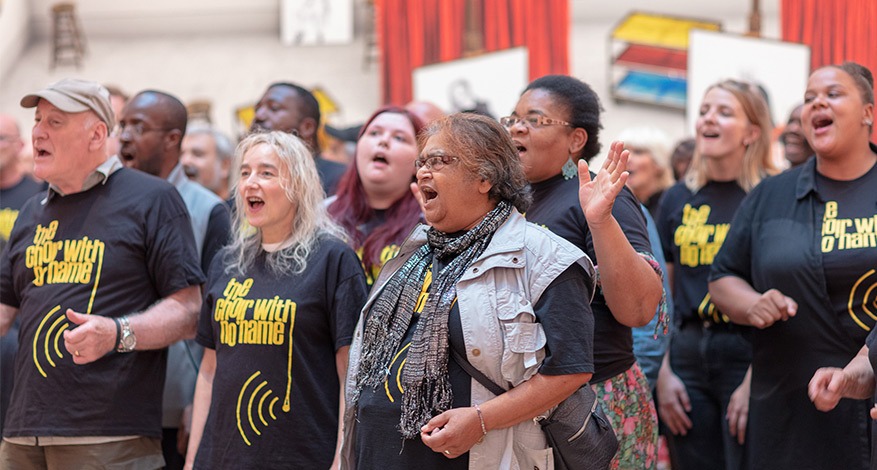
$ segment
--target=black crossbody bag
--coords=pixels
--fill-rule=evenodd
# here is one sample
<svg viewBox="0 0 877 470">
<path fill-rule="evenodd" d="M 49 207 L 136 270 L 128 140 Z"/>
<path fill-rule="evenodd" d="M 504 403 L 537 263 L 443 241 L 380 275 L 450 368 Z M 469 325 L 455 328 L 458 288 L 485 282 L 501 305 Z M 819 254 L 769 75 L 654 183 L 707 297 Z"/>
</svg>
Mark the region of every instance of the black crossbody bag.
<svg viewBox="0 0 877 470">
<path fill-rule="evenodd" d="M 538 420 L 554 453 L 555 470 L 604 470 L 609 468 L 611 461 L 618 449 L 617 437 L 599 403 L 595 393 L 589 384 L 585 384 L 564 401 L 546 418 Z M 449 348 L 454 359 L 468 374 L 495 395 L 500 395 L 507 391 L 474 367 L 461 353 L 452 346 Z"/>
</svg>

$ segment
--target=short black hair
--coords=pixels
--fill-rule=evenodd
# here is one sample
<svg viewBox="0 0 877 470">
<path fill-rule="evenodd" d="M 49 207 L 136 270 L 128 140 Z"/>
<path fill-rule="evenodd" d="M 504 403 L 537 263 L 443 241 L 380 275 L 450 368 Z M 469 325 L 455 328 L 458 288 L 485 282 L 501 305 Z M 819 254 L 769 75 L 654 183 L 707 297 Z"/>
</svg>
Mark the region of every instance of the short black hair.
<svg viewBox="0 0 877 470">
<path fill-rule="evenodd" d="M 842 70 L 852 77 L 856 85 L 859 90 L 863 100 L 867 104 L 875 104 L 874 89 L 874 79 L 872 73 L 867 67 L 852 61 L 848 61 L 838 65 L 833 66 Z"/>
<path fill-rule="evenodd" d="M 149 94 L 158 96 L 162 107 L 166 113 L 164 121 L 161 126 L 167 130 L 178 130 L 185 136 L 188 119 L 188 114 L 185 105 L 176 97 L 166 92 L 157 90 L 147 89 L 137 94 L 139 95 L 145 95 Z"/>
<path fill-rule="evenodd" d="M 573 128 L 581 128 L 585 130 L 588 136 L 587 141 L 579 157 L 588 161 L 600 152 L 601 146 L 599 139 L 599 133 L 603 126 L 600 121 L 600 114 L 603 110 L 598 96 L 589 85 L 573 77 L 562 75 L 546 75 L 535 80 L 528 85 L 524 91 L 540 89 L 547 91 L 557 99 L 558 104 L 565 107 L 568 111 L 568 120 Z"/>
<path fill-rule="evenodd" d="M 299 98 L 299 111 L 302 116 L 307 118 L 311 118 L 315 120 L 317 127 L 319 127 L 321 120 L 321 114 L 319 104 L 317 100 L 309 90 L 299 85 L 289 82 L 276 82 L 269 85 L 268 89 L 276 87 L 286 87 L 294 90 Z"/>
</svg>

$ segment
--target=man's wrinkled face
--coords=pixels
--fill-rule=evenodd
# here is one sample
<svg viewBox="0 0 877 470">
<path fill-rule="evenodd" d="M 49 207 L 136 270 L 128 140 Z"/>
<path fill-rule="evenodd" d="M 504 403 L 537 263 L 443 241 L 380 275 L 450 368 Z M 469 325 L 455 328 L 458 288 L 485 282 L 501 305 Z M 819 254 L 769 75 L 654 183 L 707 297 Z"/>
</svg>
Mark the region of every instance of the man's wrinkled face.
<svg viewBox="0 0 877 470">
<path fill-rule="evenodd" d="M 0 115 L 0 171 L 10 167 L 12 165 L 17 165 L 17 160 L 23 147 L 23 142 L 21 138 L 19 129 L 16 123 L 11 117 L 4 115 Z"/>
<path fill-rule="evenodd" d="M 228 165 L 223 163 L 218 156 L 214 137 L 208 133 L 198 133 L 185 136 L 182 143 L 181 163 L 187 176 L 217 194 L 222 194 L 227 191 Z"/>
<path fill-rule="evenodd" d="M 96 126 L 102 124 L 93 112 L 69 113 L 60 110 L 45 99 L 41 99 L 36 108 L 34 126 L 32 132 L 34 163 L 34 175 L 38 178 L 60 186 L 73 175 L 80 174 L 84 156 L 88 154 Z"/>
</svg>

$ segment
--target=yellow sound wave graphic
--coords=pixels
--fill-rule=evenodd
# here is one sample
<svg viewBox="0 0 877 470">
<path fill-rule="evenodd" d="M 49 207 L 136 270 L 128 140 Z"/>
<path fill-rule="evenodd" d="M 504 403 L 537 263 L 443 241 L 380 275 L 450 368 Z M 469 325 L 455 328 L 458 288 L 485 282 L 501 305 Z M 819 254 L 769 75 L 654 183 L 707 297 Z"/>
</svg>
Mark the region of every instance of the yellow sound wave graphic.
<svg viewBox="0 0 877 470">
<path fill-rule="evenodd" d="M 850 292 L 847 305 L 849 314 L 855 323 L 865 330 L 870 332 L 871 328 L 865 322 L 872 323 L 877 320 L 877 298 L 874 294 L 877 283 L 877 276 L 874 276 L 875 270 L 871 269 L 858 279 L 854 284 Z M 858 303 L 859 298 L 861 298 L 861 306 L 862 312 L 858 313 L 854 311 L 854 304 Z M 861 313 L 864 313 L 870 320 L 864 317 Z"/>
<path fill-rule="evenodd" d="M 40 323 L 34 336 L 32 346 L 33 361 L 40 375 L 47 379 L 47 374 L 40 361 L 39 351 L 42 350 L 45 361 L 54 369 L 56 365 L 51 352 L 59 359 L 64 357 L 60 347 L 60 342 L 64 332 L 71 326 L 66 320 L 66 316 L 63 311 L 51 324 L 43 335 L 43 330 L 53 316 L 61 310 L 61 306 L 57 305 L 49 311 Z M 89 299 L 85 314 L 91 314 L 97 290 L 100 282 L 104 253 L 104 248 L 101 244 L 99 255 L 97 256 L 98 264 L 95 274 L 94 283 Z"/>
<path fill-rule="evenodd" d="M 714 303 L 712 303 L 710 294 L 708 292 L 698 307 L 698 314 L 702 320 L 711 320 L 715 323 L 729 323 L 730 321 L 729 317 L 719 311 Z"/>
<path fill-rule="evenodd" d="M 276 396 L 271 396 L 275 393 L 268 386 L 267 380 L 263 380 L 251 388 L 251 384 L 255 384 L 257 378 L 261 375 L 261 371 L 257 371 L 244 382 L 237 400 L 236 413 L 237 426 L 243 440 L 248 447 L 252 444 L 246 432 L 250 431 L 257 436 L 261 436 L 262 432 L 254 418 L 254 410 L 259 423 L 264 427 L 270 426 L 265 416 L 266 410 L 272 421 L 277 421 L 275 407 L 280 398 Z M 292 409 L 290 400 L 292 376 L 292 352 L 293 346 L 292 335 L 295 322 L 295 313 L 293 313 L 290 323 L 286 391 L 282 407 L 283 412 L 288 412 Z M 246 408 L 242 407 L 246 398 Z"/>
<path fill-rule="evenodd" d="M 39 373 L 45 378 L 47 378 L 47 374 L 40 361 L 41 358 L 39 352 L 43 351 L 43 358 L 48 365 L 54 368 L 56 364 L 51 354 L 52 350 L 59 360 L 64 357 L 61 351 L 59 344 L 64 331 L 71 326 L 66 322 L 66 316 L 62 313 L 49 323 L 53 316 L 60 311 L 62 306 L 58 305 L 48 312 L 39 325 L 33 339 L 32 348 L 33 361 Z"/>
<path fill-rule="evenodd" d="M 256 379 L 262 374 L 258 370 L 245 382 L 239 394 L 237 402 L 237 426 L 243 440 L 248 446 L 252 445 L 247 432 L 251 432 L 257 436 L 261 436 L 262 430 L 257 426 L 260 422 L 262 428 L 268 427 L 269 423 L 266 417 L 266 412 L 272 421 L 277 421 L 275 407 L 279 400 L 279 396 L 273 396 L 274 392 L 269 388 L 266 380 L 256 383 Z M 254 419 L 254 412 L 258 420 Z"/>
<path fill-rule="evenodd" d="M 405 392 L 401 383 L 401 377 L 404 366 L 407 361 L 407 359 L 400 363 L 395 374 L 395 378 L 396 388 L 401 395 Z M 408 343 L 396 353 L 391 362 L 389 368 L 392 371 L 396 362 L 403 353 L 412 345 Z M 385 381 L 384 385 L 385 387 L 385 392 L 390 402 L 394 404 L 395 400 L 389 386 L 390 380 L 389 376 Z"/>
</svg>

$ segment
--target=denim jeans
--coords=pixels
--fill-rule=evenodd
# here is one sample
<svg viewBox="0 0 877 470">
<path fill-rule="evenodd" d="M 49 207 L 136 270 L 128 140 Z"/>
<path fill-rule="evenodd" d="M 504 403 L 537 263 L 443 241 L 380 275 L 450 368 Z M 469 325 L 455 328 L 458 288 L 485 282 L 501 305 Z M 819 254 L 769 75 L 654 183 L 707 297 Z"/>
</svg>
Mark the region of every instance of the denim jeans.
<svg viewBox="0 0 877 470">
<path fill-rule="evenodd" d="M 713 325 L 706 327 L 697 321 L 688 323 L 672 336 L 670 347 L 670 358 L 672 369 L 685 385 L 691 404 L 691 410 L 688 414 L 693 426 L 685 436 L 668 436 L 670 445 L 673 449 L 675 470 L 701 469 L 720 470 L 736 470 L 741 467 L 743 448 L 729 432 L 726 416 L 727 408 L 731 395 L 742 382 L 752 358 L 752 347 L 745 330 L 735 325 Z"/>
<path fill-rule="evenodd" d="M 646 326 L 632 328 L 633 346 L 634 355 L 649 383 L 650 388 L 654 393 L 658 374 L 670 337 L 662 332 L 658 330 L 656 338 L 656 329 L 659 319 L 659 314 L 657 312 Z M 664 273 L 662 284 L 665 296 L 667 315 L 671 314 L 674 308 L 666 270 L 665 258 L 655 223 L 647 209 L 640 205 L 647 222 L 647 226 L 652 253 Z"/>
</svg>

